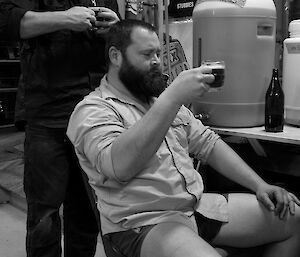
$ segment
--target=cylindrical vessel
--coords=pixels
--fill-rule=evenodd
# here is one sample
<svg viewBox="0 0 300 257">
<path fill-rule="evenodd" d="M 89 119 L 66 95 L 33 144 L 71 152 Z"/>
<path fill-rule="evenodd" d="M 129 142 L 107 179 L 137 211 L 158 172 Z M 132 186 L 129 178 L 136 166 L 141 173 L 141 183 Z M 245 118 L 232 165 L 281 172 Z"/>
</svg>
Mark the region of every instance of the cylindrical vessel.
<svg viewBox="0 0 300 257">
<path fill-rule="evenodd" d="M 299 70 L 300 64 L 300 20 L 295 20 L 289 23 L 289 29 L 290 37 L 284 40 L 283 59 L 283 79 L 282 83 L 285 96 L 285 122 L 289 124 L 296 125 L 300 126 L 300 74 Z"/>
<path fill-rule="evenodd" d="M 193 103 L 193 110 L 195 114 L 203 113 L 208 114 L 208 118 L 204 123 L 208 125 L 226 127 L 247 127 L 264 125 L 264 110 L 265 94 L 272 76 L 272 68 L 274 67 L 275 47 L 276 21 L 276 9 L 272 0 L 246 0 L 245 5 L 241 7 L 229 0 L 226 1 L 222 0 L 201 0 L 195 7 L 193 13 L 193 66 L 198 68 L 203 60 L 221 60 L 225 61 L 226 68 L 224 85 L 220 91 L 216 93 L 209 93 L 204 96 L 200 102 Z"/>
</svg>

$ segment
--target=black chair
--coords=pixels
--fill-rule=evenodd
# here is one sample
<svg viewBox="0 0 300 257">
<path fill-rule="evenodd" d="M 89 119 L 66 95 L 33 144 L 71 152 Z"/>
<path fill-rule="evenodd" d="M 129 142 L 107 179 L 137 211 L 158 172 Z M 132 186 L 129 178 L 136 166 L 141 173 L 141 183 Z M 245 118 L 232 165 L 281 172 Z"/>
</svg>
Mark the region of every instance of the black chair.
<svg viewBox="0 0 300 257">
<path fill-rule="evenodd" d="M 86 190 L 91 204 L 96 218 L 97 219 L 97 223 L 101 237 L 105 253 L 107 257 L 127 257 L 120 252 L 117 247 L 115 247 L 113 243 L 110 239 L 110 237 L 102 234 L 100 218 L 99 212 L 97 208 L 97 199 L 96 195 L 94 191 L 89 184 L 87 174 L 83 171 L 82 170 L 82 175 Z"/>
</svg>

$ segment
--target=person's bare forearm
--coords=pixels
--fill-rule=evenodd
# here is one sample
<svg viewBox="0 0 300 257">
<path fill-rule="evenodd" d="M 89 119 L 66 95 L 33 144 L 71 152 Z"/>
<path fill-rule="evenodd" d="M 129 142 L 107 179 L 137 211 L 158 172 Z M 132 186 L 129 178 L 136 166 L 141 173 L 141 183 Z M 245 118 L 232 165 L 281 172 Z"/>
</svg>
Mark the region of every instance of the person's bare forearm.
<svg viewBox="0 0 300 257">
<path fill-rule="evenodd" d="M 43 12 L 38 12 L 30 11 L 26 12 L 21 21 L 20 28 L 20 38 L 25 39 L 31 38 L 60 30 L 66 29 L 76 31 L 84 31 L 92 27 L 92 24 L 96 19 L 93 11 L 85 7 L 81 6 L 75 6 L 65 11 Z"/>
<path fill-rule="evenodd" d="M 259 186 L 265 184 L 265 181 L 250 167 L 242 160 L 234 150 L 229 147 L 226 143 L 221 140 L 218 140 L 208 159 L 208 164 L 214 168 L 218 172 L 235 182 L 255 192 L 256 192 Z"/>
<path fill-rule="evenodd" d="M 22 39 L 26 39 L 35 37 L 44 34 L 57 31 L 65 28 L 66 26 L 67 19 L 65 14 L 61 11 L 55 12 L 37 12 L 29 11 L 27 12 L 26 12 L 21 21 L 20 31 L 20 35 Z"/>
</svg>

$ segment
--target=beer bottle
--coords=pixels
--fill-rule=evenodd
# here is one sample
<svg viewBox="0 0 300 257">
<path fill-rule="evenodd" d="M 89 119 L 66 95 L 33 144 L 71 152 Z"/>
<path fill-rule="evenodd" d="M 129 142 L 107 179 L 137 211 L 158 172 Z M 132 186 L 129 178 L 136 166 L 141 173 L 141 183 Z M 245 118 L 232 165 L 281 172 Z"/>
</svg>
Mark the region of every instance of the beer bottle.
<svg viewBox="0 0 300 257">
<path fill-rule="evenodd" d="M 267 90 L 265 98 L 265 130 L 268 132 L 281 132 L 283 131 L 284 119 L 284 93 L 280 85 L 278 74 L 278 69 L 273 69 L 273 72 L 271 81 L 268 89 Z"/>
</svg>

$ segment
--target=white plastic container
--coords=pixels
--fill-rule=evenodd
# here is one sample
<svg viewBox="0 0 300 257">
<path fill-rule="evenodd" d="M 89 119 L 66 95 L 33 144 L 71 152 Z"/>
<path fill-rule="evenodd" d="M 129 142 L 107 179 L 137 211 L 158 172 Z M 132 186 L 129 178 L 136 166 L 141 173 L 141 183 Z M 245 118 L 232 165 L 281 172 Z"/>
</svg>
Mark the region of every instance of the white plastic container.
<svg viewBox="0 0 300 257">
<path fill-rule="evenodd" d="M 241 7 L 229 1 L 218 0 L 214 1 L 210 0 L 197 3 L 193 12 L 193 66 L 198 67 L 203 60 L 224 60 L 226 66 L 224 87 L 218 93 L 209 93 L 204 96 L 200 102 L 193 103 L 193 110 L 195 114 L 208 114 L 208 118 L 204 123 L 208 125 L 226 127 L 247 127 L 264 125 L 264 112 L 265 94 L 271 79 L 275 56 L 276 14 L 276 9 L 272 0 L 246 0 L 245 5 Z"/>
<path fill-rule="evenodd" d="M 284 40 L 283 59 L 283 79 L 282 84 L 285 95 L 285 122 L 289 124 L 300 126 L 300 20 L 295 20 L 290 22 L 289 27 L 289 31 L 290 37 Z"/>
</svg>

